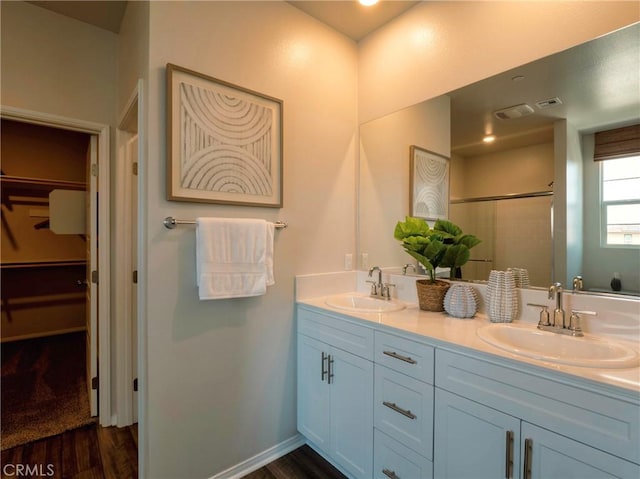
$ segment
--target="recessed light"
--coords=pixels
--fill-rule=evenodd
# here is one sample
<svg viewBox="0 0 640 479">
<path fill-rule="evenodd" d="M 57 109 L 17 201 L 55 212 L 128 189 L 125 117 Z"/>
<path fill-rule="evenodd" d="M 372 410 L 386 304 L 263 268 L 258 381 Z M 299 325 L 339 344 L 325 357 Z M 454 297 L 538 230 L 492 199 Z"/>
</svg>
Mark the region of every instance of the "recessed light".
<svg viewBox="0 0 640 479">
<path fill-rule="evenodd" d="M 379 0 L 358 0 L 361 5 L 366 6 L 371 6 L 379 2 L 377 1 Z"/>
<path fill-rule="evenodd" d="M 495 141 L 496 139 L 497 138 L 493 135 L 488 135 L 484 137 L 483 140 L 484 143 L 491 143 Z"/>
</svg>

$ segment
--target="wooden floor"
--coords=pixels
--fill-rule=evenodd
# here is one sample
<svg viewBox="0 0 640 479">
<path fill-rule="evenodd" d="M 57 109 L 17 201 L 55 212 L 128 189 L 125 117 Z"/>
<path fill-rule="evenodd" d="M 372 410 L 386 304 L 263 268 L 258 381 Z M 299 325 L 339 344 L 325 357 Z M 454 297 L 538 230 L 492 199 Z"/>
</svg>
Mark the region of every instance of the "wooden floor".
<svg viewBox="0 0 640 479">
<path fill-rule="evenodd" d="M 305 445 L 301 447 L 244 477 L 243 479 L 346 479 L 346 477 L 308 446 Z"/>
<path fill-rule="evenodd" d="M 137 454 L 137 424 L 127 428 L 103 427 L 96 425 L 91 425 L 3 451 L 1 457 L 1 479 L 20 477 L 48 477 L 56 479 L 138 479 Z M 347 478 L 308 446 L 304 445 L 288 454 L 247 475 L 242 479 L 345 479 Z M 23 474 L 18 474 L 18 467 L 22 468 Z M 24 475 L 25 470 L 30 472 Z"/>
<path fill-rule="evenodd" d="M 110 427 L 106 428 L 96 425 L 90 425 L 55 436 L 5 450 L 1 453 L 2 479 L 20 477 L 49 477 L 57 479 L 134 479 L 138 478 L 137 455 L 137 425 L 123 428 Z M 31 474 L 19 474 L 20 469 Z"/>
</svg>

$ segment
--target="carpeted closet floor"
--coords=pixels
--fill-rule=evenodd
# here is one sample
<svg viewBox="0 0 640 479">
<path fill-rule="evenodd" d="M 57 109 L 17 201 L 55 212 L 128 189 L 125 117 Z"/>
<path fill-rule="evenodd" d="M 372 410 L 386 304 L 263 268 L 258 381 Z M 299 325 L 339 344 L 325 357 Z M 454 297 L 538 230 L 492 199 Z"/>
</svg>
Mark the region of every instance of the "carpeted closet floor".
<svg viewBox="0 0 640 479">
<path fill-rule="evenodd" d="M 5 343 L 1 344 L 1 446 L 2 450 L 57 434 L 95 422 L 90 416 L 89 402 L 86 381 L 85 332 Z"/>
</svg>

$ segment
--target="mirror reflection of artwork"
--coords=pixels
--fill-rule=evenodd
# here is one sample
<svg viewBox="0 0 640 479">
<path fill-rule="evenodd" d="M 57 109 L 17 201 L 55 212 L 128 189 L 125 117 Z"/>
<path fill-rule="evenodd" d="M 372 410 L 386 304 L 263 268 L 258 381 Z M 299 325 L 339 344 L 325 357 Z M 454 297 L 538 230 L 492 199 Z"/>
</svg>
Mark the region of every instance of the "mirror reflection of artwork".
<svg viewBox="0 0 640 479">
<path fill-rule="evenodd" d="M 411 170 L 411 216 L 433 220 L 441 218 L 447 218 L 448 212 L 449 194 L 449 159 L 445 157 L 416 146 L 410 146 Z"/>
</svg>

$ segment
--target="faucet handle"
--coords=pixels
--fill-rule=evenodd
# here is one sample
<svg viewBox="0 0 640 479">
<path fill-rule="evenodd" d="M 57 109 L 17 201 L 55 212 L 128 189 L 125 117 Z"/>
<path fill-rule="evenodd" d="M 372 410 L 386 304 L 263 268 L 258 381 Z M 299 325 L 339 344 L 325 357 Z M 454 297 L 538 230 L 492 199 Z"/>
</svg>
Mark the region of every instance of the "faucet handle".
<svg viewBox="0 0 640 479">
<path fill-rule="evenodd" d="M 539 321 L 538 325 L 541 326 L 549 326 L 551 325 L 550 321 L 550 317 L 547 305 L 531 303 L 527 303 L 528 306 L 540 307 L 541 308 L 539 315 Z"/>
<path fill-rule="evenodd" d="M 371 295 L 377 295 L 377 282 L 372 280 L 368 280 L 365 282 L 371 284 Z"/>
<path fill-rule="evenodd" d="M 381 293 L 385 298 L 390 300 L 391 299 L 390 290 L 391 287 L 396 287 L 396 284 L 390 283 L 383 283 L 383 287 Z"/>
<path fill-rule="evenodd" d="M 572 310 L 571 313 L 569 323 L 569 330 L 572 336 L 582 337 L 584 335 L 582 331 L 581 323 L 581 319 L 580 315 L 592 315 L 594 316 L 598 314 L 593 311 L 576 310 Z"/>
</svg>

